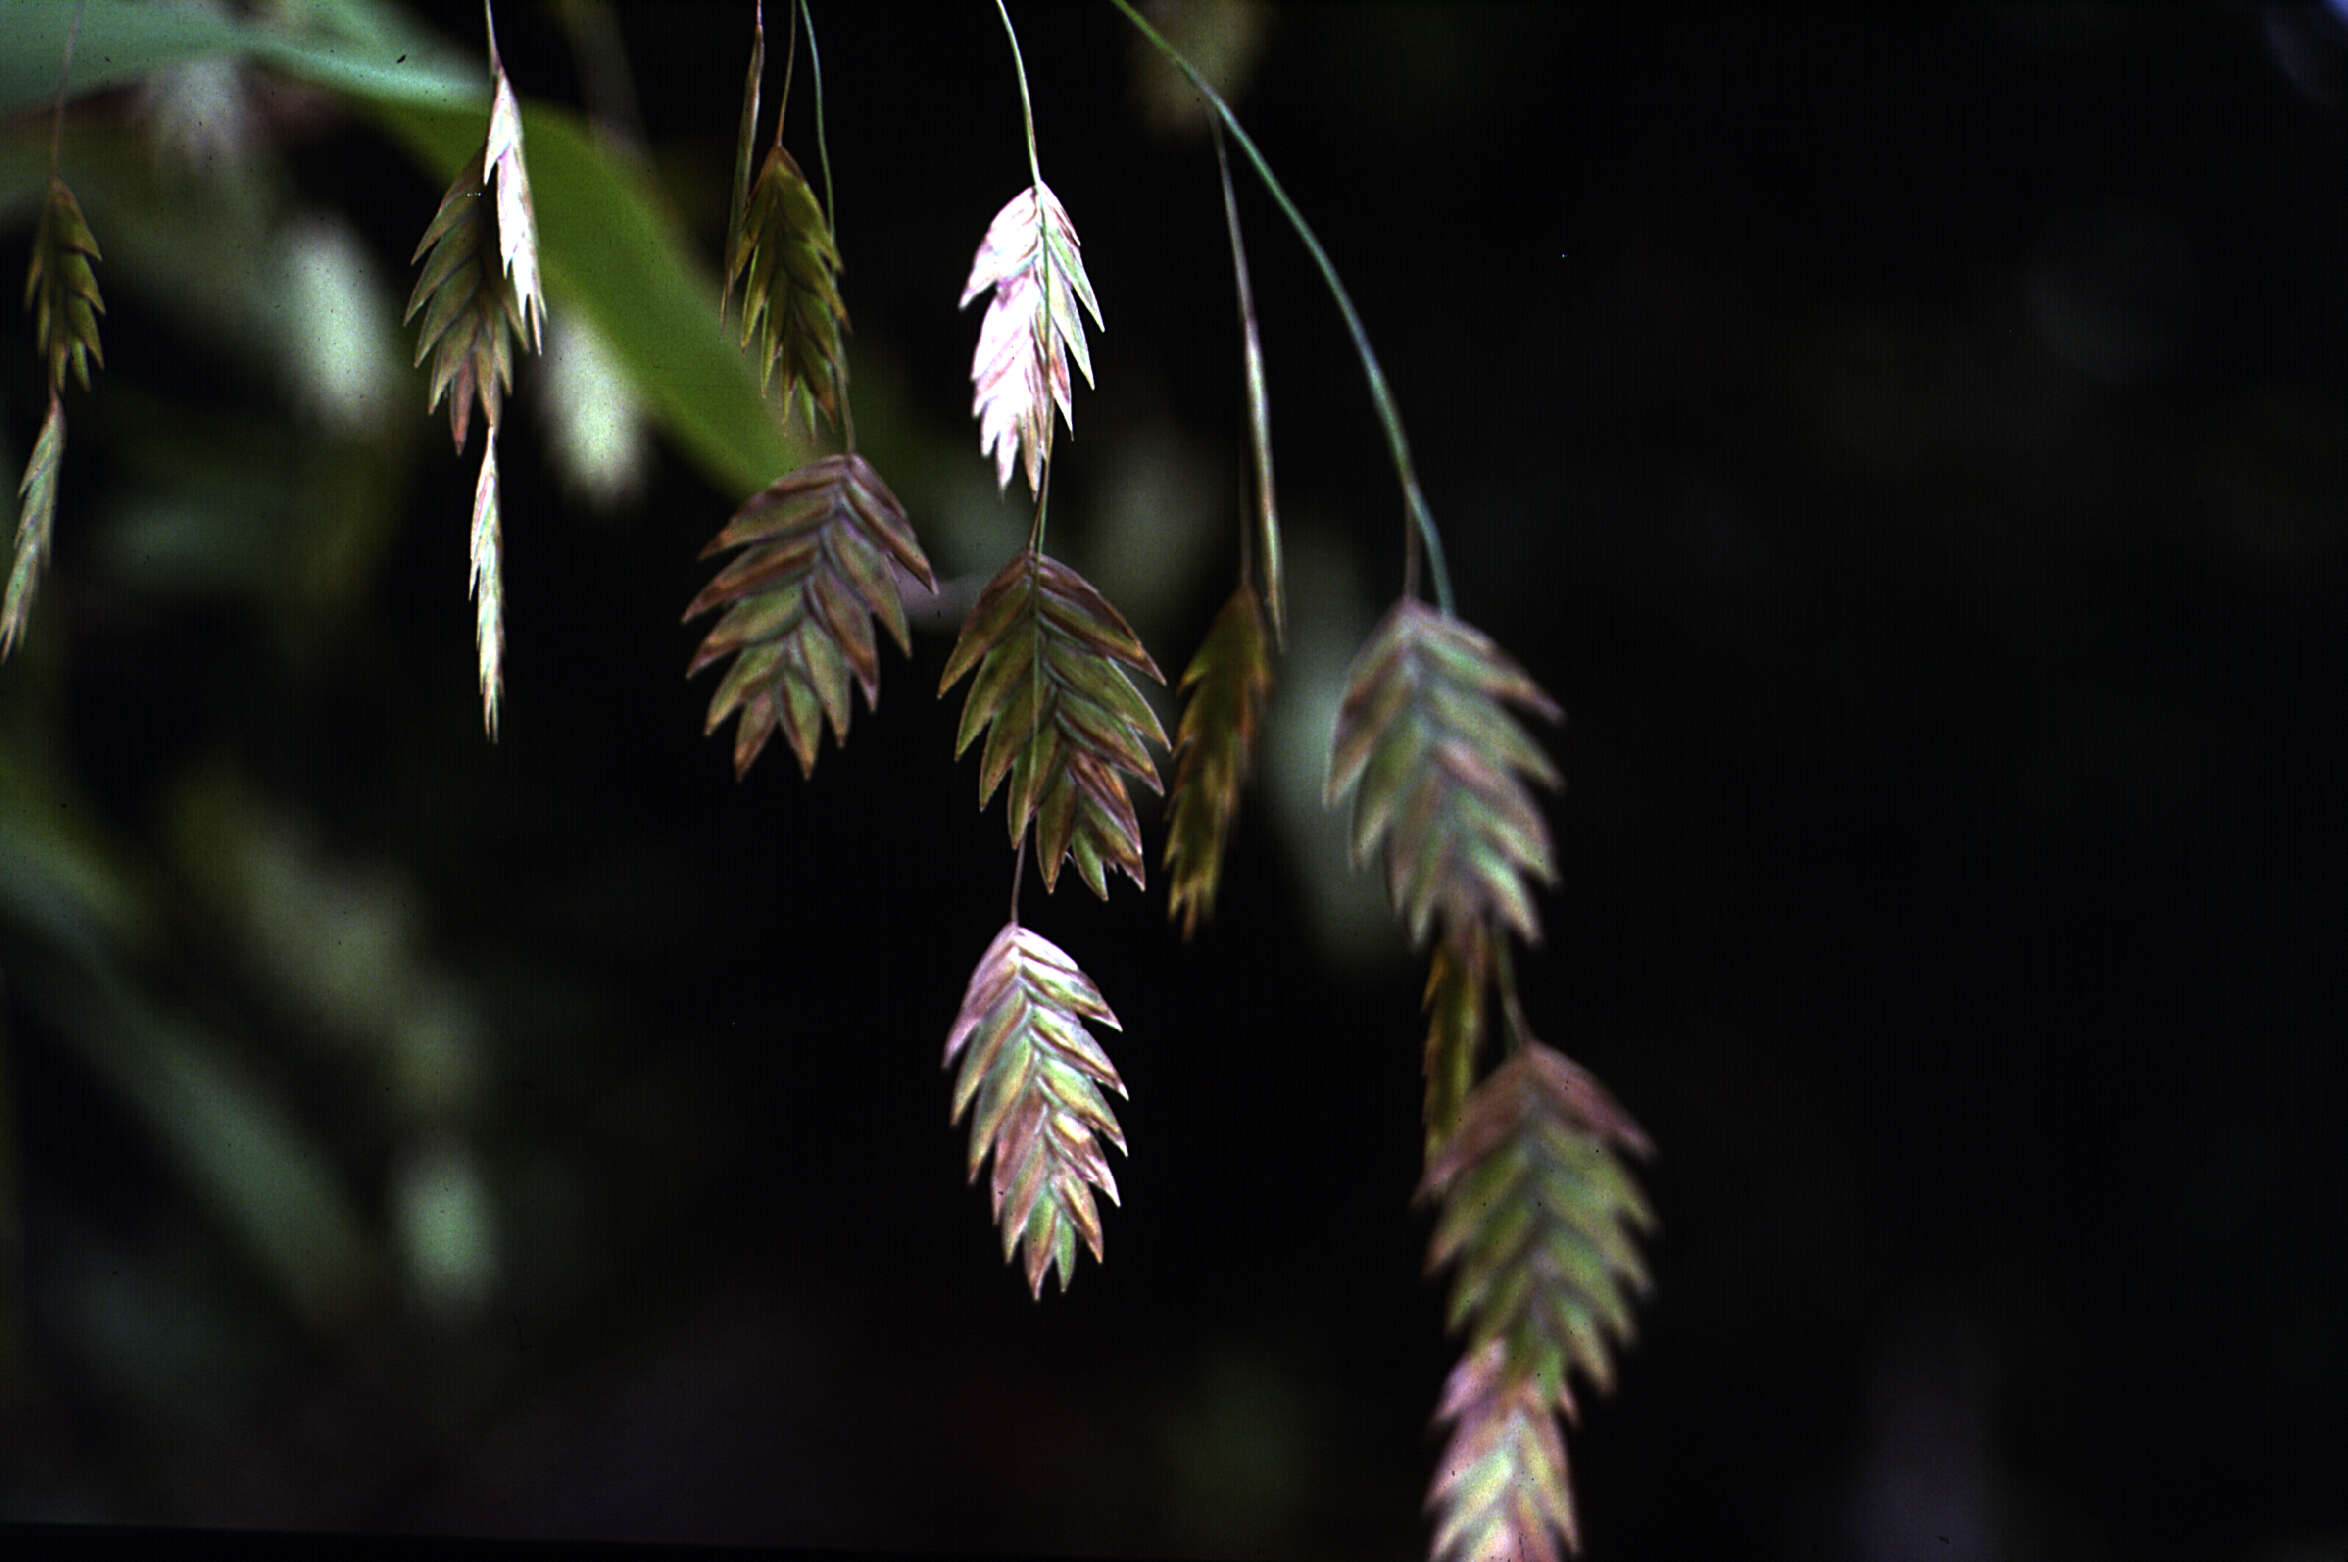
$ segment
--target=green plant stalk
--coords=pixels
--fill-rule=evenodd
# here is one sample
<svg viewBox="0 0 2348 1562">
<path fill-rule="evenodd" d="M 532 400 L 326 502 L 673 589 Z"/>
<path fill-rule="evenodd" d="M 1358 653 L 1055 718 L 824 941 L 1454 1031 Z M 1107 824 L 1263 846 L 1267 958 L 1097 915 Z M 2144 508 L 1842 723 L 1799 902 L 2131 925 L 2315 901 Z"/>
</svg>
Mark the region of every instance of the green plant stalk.
<svg viewBox="0 0 2348 1562">
<path fill-rule="evenodd" d="M 1189 61 L 1125 0 L 1110 0 L 1143 37 L 1175 66 L 1208 101 L 1246 155 L 1319 268 L 1340 309 L 1362 364 L 1404 493 L 1408 520 L 1404 596 L 1416 596 L 1419 552 L 1423 544 L 1438 606 L 1448 616 L 1455 616 L 1455 604 L 1440 538 L 1415 474 L 1400 414 L 1356 309 L 1333 264 L 1311 228 L 1232 111 Z"/>
<path fill-rule="evenodd" d="M 809 43 L 816 107 L 816 133 L 820 165 L 824 174 L 826 219 L 836 239 L 838 228 L 835 193 L 828 153 L 822 72 L 819 53 L 808 0 L 800 0 L 799 11 Z"/>
<path fill-rule="evenodd" d="M 836 195 L 828 152 L 822 70 L 808 0 L 799 0 L 799 13 L 809 45 L 815 102 L 816 131 L 819 159 L 825 182 L 825 219 L 836 245 L 839 231 L 836 210 Z M 852 453 L 857 448 L 852 408 L 840 359 L 830 364 L 835 402 L 840 409 L 841 432 L 845 448 Z"/>
<path fill-rule="evenodd" d="M 732 198 L 728 211 L 728 228 L 720 269 L 730 268 L 739 244 L 750 185 L 764 58 L 763 9 L 761 2 L 754 5 L 753 47 L 746 79 L 732 182 Z M 722 318 L 732 290 L 730 278 L 722 278 L 719 311 Z"/>
<path fill-rule="evenodd" d="M 1249 272 L 1224 139 L 1219 122 L 1210 120 L 1231 246 L 1240 319 L 1249 424 L 1256 479 L 1255 544 L 1252 550 L 1244 545 L 1247 535 L 1243 531 L 1242 582 L 1252 586 L 1259 559 L 1265 582 L 1265 593 L 1275 645 L 1285 646 L 1285 599 L 1282 549 L 1276 511 L 1266 372 Z"/>
<path fill-rule="evenodd" d="M 1495 978 L 1501 999 L 1505 1025 L 1507 1055 L 1512 1056 L 1521 1050 L 1532 1038 L 1521 1004 L 1515 974 L 1511 939 L 1505 931 L 1495 929 L 1493 936 Z"/>
</svg>

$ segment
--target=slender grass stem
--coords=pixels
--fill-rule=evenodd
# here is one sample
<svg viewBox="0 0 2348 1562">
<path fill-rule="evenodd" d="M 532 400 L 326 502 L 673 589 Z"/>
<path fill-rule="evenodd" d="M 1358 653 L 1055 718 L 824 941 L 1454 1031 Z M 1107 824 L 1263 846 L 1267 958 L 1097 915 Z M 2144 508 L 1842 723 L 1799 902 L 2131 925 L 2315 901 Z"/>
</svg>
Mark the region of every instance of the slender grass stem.
<svg viewBox="0 0 2348 1562">
<path fill-rule="evenodd" d="M 839 233 L 836 205 L 836 193 L 828 152 L 824 91 L 820 55 L 808 0 L 799 0 L 798 12 L 808 41 L 815 99 L 816 133 L 819 161 L 825 184 L 825 219 L 836 246 Z M 839 407 L 842 438 L 846 449 L 853 452 L 856 446 L 852 409 L 846 383 L 844 355 L 834 356 L 827 369 L 833 382 L 834 402 Z"/>
<path fill-rule="evenodd" d="M 1042 183 L 1031 97 L 1018 38 L 1003 0 L 996 0 L 997 8 L 1009 41 L 1021 96 L 1025 134 L 1032 183 L 1039 187 Z"/>
<path fill-rule="evenodd" d="M 1400 413 L 1356 309 L 1333 264 L 1311 228 L 1233 112 L 1193 65 L 1125 0 L 1110 0 L 1143 37 L 1175 66 L 1206 99 L 1245 154 L 1319 268 L 1344 318 L 1362 364 L 1403 490 L 1406 508 L 1406 555 L 1404 595 L 1416 595 L 1419 552 L 1423 546 L 1438 605 L 1447 616 L 1455 612 L 1454 599 L 1440 538 L 1416 477 Z"/>
<path fill-rule="evenodd" d="M 52 178 L 58 175 L 60 165 L 63 112 L 69 89 L 71 67 L 84 6 L 77 4 L 68 28 L 60 71 L 60 78 L 53 109 L 49 172 Z"/>
<path fill-rule="evenodd" d="M 1030 89 L 1016 31 L 1004 0 L 995 0 L 1010 45 L 1021 98 L 1024 133 L 1036 209 L 1039 276 L 1045 298 L 1051 297 L 1051 250 L 1044 230 L 1048 220 L 1043 207 L 1043 185 Z M 1048 484 L 1055 424 L 1048 416 L 1044 421 L 1042 448 L 1039 462 L 1044 484 Z M 1038 514 L 1031 532 L 1030 551 L 1040 550 L 1043 527 L 1043 499 L 1039 488 Z"/>
<path fill-rule="evenodd" d="M 1505 1022 L 1507 1051 L 1512 1055 L 1533 1039 L 1521 1005 L 1515 974 L 1511 942 L 1506 932 L 1497 932 L 1493 939 L 1495 954 L 1494 970 Z"/>
<path fill-rule="evenodd" d="M 782 147 L 790 91 L 794 74 L 799 31 L 797 14 L 790 12 L 786 3 L 786 12 L 789 16 L 791 29 L 787 45 L 785 74 L 781 92 L 777 104 L 777 116 L 774 147 Z"/>
</svg>

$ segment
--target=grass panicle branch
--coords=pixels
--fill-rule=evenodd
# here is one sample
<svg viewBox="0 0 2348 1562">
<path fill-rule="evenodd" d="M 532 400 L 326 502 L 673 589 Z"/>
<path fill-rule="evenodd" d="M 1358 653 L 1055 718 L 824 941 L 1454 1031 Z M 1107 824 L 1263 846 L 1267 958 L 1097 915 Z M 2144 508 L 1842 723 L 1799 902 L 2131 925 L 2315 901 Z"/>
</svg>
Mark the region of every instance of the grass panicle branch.
<svg viewBox="0 0 2348 1562">
<path fill-rule="evenodd" d="M 1473 1090 L 1454 1131 L 1429 1159 L 1419 1196 L 1440 1206 L 1427 1260 L 1429 1273 L 1455 1265 L 1447 1326 L 1467 1330 L 1466 1352 L 1440 1414 L 1454 1423 L 1454 1445 L 1429 1500 L 1442 1511 L 1435 1556 L 1483 1556 L 1491 1539 L 1505 1535 L 1530 1556 L 1543 1525 L 1555 1527 L 1577 1548 L 1561 1442 L 1552 1457 L 1533 1461 L 1524 1442 L 1553 1411 L 1574 1414 L 1570 1375 L 1579 1373 L 1604 1393 L 1614 1385 L 1614 1355 L 1634 1337 L 1634 1303 L 1652 1285 L 1637 1238 L 1654 1227 L 1654 1215 L 1622 1157 L 1652 1154 L 1646 1135 L 1594 1078 L 1552 1048 L 1530 1040 Z M 1492 1458 L 1503 1462 L 1487 1473 L 1507 1480 L 1460 1480 L 1462 1468 Z"/>
<path fill-rule="evenodd" d="M 1150 745 L 1164 749 L 1167 735 L 1130 678 L 1136 672 L 1162 683 L 1162 675 L 1122 615 L 1073 569 L 1041 553 L 1023 550 L 980 592 L 940 678 L 940 695 L 974 672 L 956 740 L 957 758 L 985 731 L 979 779 L 982 809 L 1007 778 L 1007 828 L 1014 851 L 1021 849 L 1033 824 L 1037 865 L 1050 892 L 1065 859 L 1097 896 L 1107 898 L 1106 870 L 1114 867 L 1142 886 L 1145 878 L 1138 822 L 1128 790 L 1129 781 L 1160 789 Z"/>
<path fill-rule="evenodd" d="M 1260 573 L 1264 603 L 1268 607 L 1274 644 L 1285 644 L 1285 593 L 1283 552 L 1276 505 L 1267 378 L 1252 287 L 1223 133 L 1218 119 L 1209 118 L 1230 241 L 1241 330 L 1245 391 L 1255 478 L 1254 541 L 1247 574 Z"/>
<path fill-rule="evenodd" d="M 1186 697 L 1174 746 L 1174 777 L 1168 797 L 1168 828 L 1163 859 L 1168 878 L 1168 914 L 1189 938 L 1201 920 L 1211 919 L 1231 827 L 1273 683 L 1263 616 L 1254 586 L 1243 582 L 1217 615 L 1177 690 Z"/>
<path fill-rule="evenodd" d="M 1423 547 L 1438 606 L 1448 615 L 1456 610 L 1442 543 L 1418 481 L 1399 410 L 1357 310 L 1334 265 L 1312 229 L 1232 110 L 1195 66 L 1135 9 L 1129 0 L 1109 0 L 1151 46 L 1176 67 L 1209 104 L 1236 141 L 1315 262 L 1344 319 L 1362 366 L 1404 495 L 1406 560 L 1404 596 L 1417 594 L 1420 555 Z"/>
<path fill-rule="evenodd" d="M 1038 1299 L 1046 1270 L 1056 1267 L 1063 1292 L 1073 1277 L 1079 1236 L 1099 1262 L 1103 1255 L 1102 1226 L 1092 1191 L 1096 1187 L 1115 1203 L 1119 1194 L 1101 1140 L 1127 1153 L 1125 1139 L 1103 1091 L 1127 1094 L 1114 1066 L 1085 1023 L 1121 1028 L 1098 990 L 1063 950 L 1015 921 L 1000 929 L 974 972 L 945 1045 L 944 1065 L 962 1063 L 953 1090 L 952 1121 L 957 1124 L 974 1105 L 967 1170 L 973 1180 L 990 1151 L 993 1156 L 991 1202 L 1007 1262 L 1024 1240 L 1026 1279 Z"/>
<path fill-rule="evenodd" d="M 851 711 L 850 676 L 861 686 L 868 709 L 878 702 L 879 666 L 873 619 L 879 619 L 902 653 L 910 653 L 909 630 L 898 579 L 899 572 L 934 591 L 935 578 L 900 502 L 863 456 L 845 452 L 811 461 L 748 500 L 702 554 L 737 553 L 685 609 L 687 622 L 723 608 L 688 668 L 688 677 L 729 656 L 735 659 L 711 698 L 705 730 L 712 731 L 738 710 L 733 763 L 740 778 L 775 731 L 783 731 L 806 776 L 812 774 L 824 723 L 844 745 Z"/>
</svg>

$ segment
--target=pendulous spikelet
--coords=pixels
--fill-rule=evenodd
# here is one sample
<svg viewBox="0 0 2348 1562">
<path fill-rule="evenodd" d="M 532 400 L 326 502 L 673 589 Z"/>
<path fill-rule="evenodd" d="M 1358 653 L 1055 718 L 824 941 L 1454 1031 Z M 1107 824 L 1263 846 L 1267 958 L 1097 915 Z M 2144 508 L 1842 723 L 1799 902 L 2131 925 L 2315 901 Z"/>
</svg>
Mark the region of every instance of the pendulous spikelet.
<svg viewBox="0 0 2348 1562">
<path fill-rule="evenodd" d="M 1073 1276 L 1079 1236 L 1098 1262 L 1103 1256 L 1102 1228 L 1092 1189 L 1097 1187 L 1114 1203 L 1119 1195 L 1100 1140 L 1127 1152 L 1126 1141 L 1103 1091 L 1127 1092 L 1115 1069 L 1084 1023 L 1121 1028 L 1098 990 L 1062 949 L 1015 922 L 1001 928 L 973 973 L 945 1047 L 945 1065 L 962 1061 L 953 1092 L 953 1123 L 976 1105 L 967 1160 L 973 1180 L 989 1151 L 994 1157 L 991 1200 L 1007 1260 L 1024 1240 L 1026 1277 L 1037 1298 L 1047 1269 L 1056 1266 L 1063 1292 Z"/>
<path fill-rule="evenodd" d="M 1164 749 L 1167 736 L 1130 678 L 1135 671 L 1162 682 L 1162 675 L 1119 612 L 1074 570 L 1041 553 L 1022 551 L 984 588 L 966 620 L 940 681 L 940 695 L 975 669 L 955 745 L 957 757 L 985 730 L 979 782 L 982 809 L 1008 776 L 1007 825 L 1015 852 L 1034 823 L 1036 860 L 1049 891 L 1064 860 L 1073 861 L 1086 886 L 1105 900 L 1107 868 L 1117 868 L 1138 886 L 1146 883 L 1139 829 L 1126 780 L 1159 790 L 1150 744 Z"/>
</svg>

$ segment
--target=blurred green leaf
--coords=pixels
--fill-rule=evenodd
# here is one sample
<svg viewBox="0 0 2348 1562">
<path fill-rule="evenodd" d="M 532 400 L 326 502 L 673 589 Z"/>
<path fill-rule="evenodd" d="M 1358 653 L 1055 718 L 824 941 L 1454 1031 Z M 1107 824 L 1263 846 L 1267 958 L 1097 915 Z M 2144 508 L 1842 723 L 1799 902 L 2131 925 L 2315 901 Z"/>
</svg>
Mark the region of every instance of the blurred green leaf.
<svg viewBox="0 0 2348 1562">
<path fill-rule="evenodd" d="M 756 377 L 709 305 L 718 287 L 642 173 L 598 144 L 577 116 L 551 105 L 527 104 L 523 112 L 545 277 L 557 309 L 575 310 L 593 325 L 653 416 L 714 482 L 745 495 L 804 460 L 807 448 L 786 436 Z M 232 53 L 349 96 L 442 185 L 484 143 L 489 103 L 487 66 L 447 49 L 390 7 L 342 7 L 350 37 L 287 30 L 182 7 L 90 0 L 76 48 L 72 84 L 84 92 L 192 61 Z M 0 50 L 0 112 L 29 109 L 51 99 L 74 6 L 66 0 L 28 0 L 10 7 L 8 44 Z"/>
</svg>

